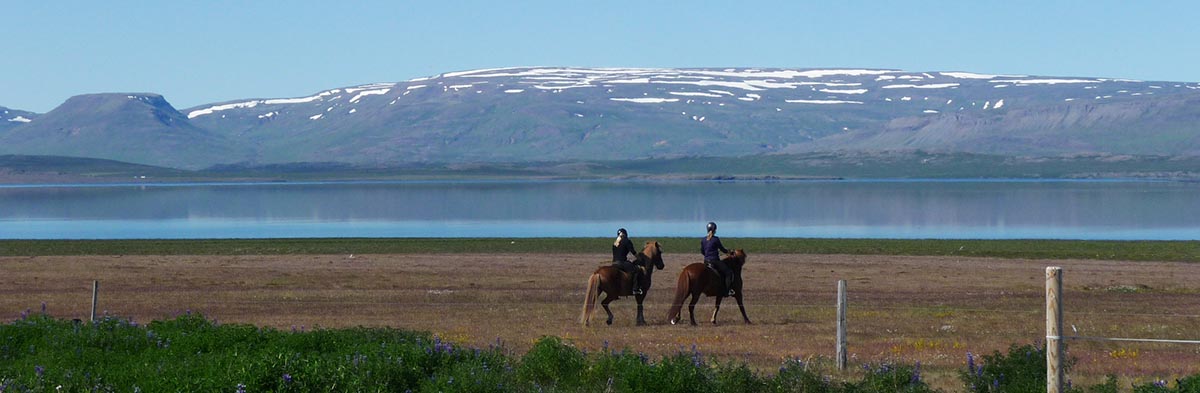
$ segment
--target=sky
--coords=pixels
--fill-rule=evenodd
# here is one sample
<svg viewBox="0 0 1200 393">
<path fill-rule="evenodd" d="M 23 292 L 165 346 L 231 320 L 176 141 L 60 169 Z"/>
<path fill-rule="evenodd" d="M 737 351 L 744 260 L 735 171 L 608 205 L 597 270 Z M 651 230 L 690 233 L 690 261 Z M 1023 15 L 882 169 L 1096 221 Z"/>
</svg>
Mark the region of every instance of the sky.
<svg viewBox="0 0 1200 393">
<path fill-rule="evenodd" d="M 178 109 L 231 100 L 307 96 L 322 90 L 374 82 L 394 82 L 460 70 L 516 66 L 640 67 L 881 68 L 914 71 L 968 71 L 977 73 L 1102 77 L 1200 83 L 1200 28 L 1195 28 L 1200 2 L 1172 1 L 756 1 L 342 1 L 0 1 L 0 106 L 45 113 L 75 94 L 110 92 L 145 92 L 161 94 Z"/>
</svg>

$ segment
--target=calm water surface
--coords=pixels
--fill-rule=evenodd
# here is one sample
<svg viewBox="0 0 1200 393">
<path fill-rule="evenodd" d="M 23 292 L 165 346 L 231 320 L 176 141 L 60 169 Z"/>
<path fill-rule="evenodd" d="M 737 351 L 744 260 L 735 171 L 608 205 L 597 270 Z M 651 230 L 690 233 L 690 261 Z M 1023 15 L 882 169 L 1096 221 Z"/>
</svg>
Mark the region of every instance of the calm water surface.
<svg viewBox="0 0 1200 393">
<path fill-rule="evenodd" d="M 705 222 L 716 221 L 726 237 L 976 238 L 1123 239 L 1200 240 L 1200 184 L 1179 182 L 1109 181 L 812 181 L 780 182 L 664 182 L 482 181 L 478 182 L 351 182 L 139 185 L 0 186 L 0 239 L 234 238 L 321 237 L 563 237 L 612 235 L 619 226 L 628 228 L 632 236 L 702 236 Z"/>
</svg>

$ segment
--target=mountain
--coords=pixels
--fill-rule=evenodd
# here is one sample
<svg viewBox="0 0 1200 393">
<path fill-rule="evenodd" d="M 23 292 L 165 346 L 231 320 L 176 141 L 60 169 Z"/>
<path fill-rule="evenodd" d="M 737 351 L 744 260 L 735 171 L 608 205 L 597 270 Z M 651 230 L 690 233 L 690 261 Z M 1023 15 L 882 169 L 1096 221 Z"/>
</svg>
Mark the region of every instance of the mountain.
<svg viewBox="0 0 1200 393">
<path fill-rule="evenodd" d="M 0 134 L 0 154 L 49 155 L 107 159 L 133 163 L 196 169 L 223 162 L 246 160 L 252 152 L 220 134 L 194 126 L 160 95 L 140 93 L 77 95 L 53 110 Z"/>
<path fill-rule="evenodd" d="M 848 157 L 897 152 L 1007 156 L 1200 156 L 1200 84 L 1087 77 L 1059 77 L 874 69 L 664 69 L 520 67 L 452 72 L 414 80 L 336 88 L 297 98 L 249 99 L 202 105 L 177 112 L 159 96 L 112 94 L 74 97 L 55 110 L 0 133 L 0 154 L 45 154 L 92 157 L 179 168 L 201 168 L 215 165 L 248 168 L 304 163 L 366 167 L 395 167 L 473 163 L 498 164 L 683 159 L 693 157 L 777 156 L 781 158 L 829 153 Z"/>
<path fill-rule="evenodd" d="M 7 108 L 0 105 L 0 135 L 3 135 L 4 132 L 8 130 L 32 121 L 32 120 L 38 116 L 36 113 Z"/>
<path fill-rule="evenodd" d="M 447 73 L 428 78 L 334 89 L 299 98 L 234 101 L 186 109 L 190 121 L 201 127 L 221 132 L 257 148 L 261 162 L 328 161 L 383 165 L 418 162 L 508 162 L 725 156 L 830 151 L 878 151 L 919 150 L 1011 155 L 1115 154 L 1190 155 L 1200 154 L 1200 85 L 1101 78 L 989 75 L 961 72 L 908 72 L 895 70 L 675 69 L 508 68 Z"/>
</svg>

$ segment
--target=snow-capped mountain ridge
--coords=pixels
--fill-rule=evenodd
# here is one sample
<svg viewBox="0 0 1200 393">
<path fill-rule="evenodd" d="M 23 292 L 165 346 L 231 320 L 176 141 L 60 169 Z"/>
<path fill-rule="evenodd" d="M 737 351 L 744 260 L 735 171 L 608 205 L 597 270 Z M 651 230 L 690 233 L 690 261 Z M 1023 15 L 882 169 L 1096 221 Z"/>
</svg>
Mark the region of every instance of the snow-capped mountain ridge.
<svg viewBox="0 0 1200 393">
<path fill-rule="evenodd" d="M 189 166 L 237 163 L 262 164 L 305 162 L 332 162 L 382 166 L 421 163 L 561 161 L 746 155 L 832 151 L 876 151 L 919 150 L 1011 155 L 1122 154 L 1200 155 L 1200 84 L 1087 77 L 985 74 L 957 71 L 910 71 L 890 69 L 646 68 L 510 67 L 451 72 L 409 80 L 334 88 L 299 97 L 236 100 L 187 108 L 174 121 L 186 122 L 251 152 Z M 30 120 L 9 129 L 37 129 L 39 118 L 25 115 Z M 96 158 L 122 159 L 115 154 Z M 54 151 L 44 145 L 38 152 Z"/>
</svg>

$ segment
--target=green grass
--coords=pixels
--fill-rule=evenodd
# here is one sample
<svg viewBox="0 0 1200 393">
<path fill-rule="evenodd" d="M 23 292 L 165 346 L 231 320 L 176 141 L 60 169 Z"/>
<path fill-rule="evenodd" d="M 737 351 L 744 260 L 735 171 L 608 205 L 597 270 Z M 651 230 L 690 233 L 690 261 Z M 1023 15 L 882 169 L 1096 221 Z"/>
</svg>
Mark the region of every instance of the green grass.
<svg viewBox="0 0 1200 393">
<path fill-rule="evenodd" d="M 136 392 L 185 391 L 290 392 L 330 391 L 345 392 L 738 392 L 860 393 L 937 392 L 924 382 L 920 364 L 866 363 L 847 371 L 834 370 L 829 359 L 785 359 L 776 372 L 756 372 L 738 361 L 725 362 L 682 347 L 674 354 L 653 358 L 632 350 L 606 348 L 590 353 L 556 337 L 542 337 L 523 355 L 515 354 L 499 342 L 487 348 L 465 348 L 426 333 L 384 328 L 317 329 L 284 331 L 239 324 L 219 324 L 191 312 L 173 319 L 141 325 L 127 319 L 106 317 L 93 323 L 55 319 L 43 314 L 27 315 L 0 328 L 0 392 Z M 966 392 L 1027 392 L 1041 390 L 1046 384 L 1044 349 L 1030 345 L 1013 345 L 1006 354 L 998 352 L 969 360 L 959 373 Z M 1168 382 L 1133 384 L 1133 392 L 1194 392 L 1200 389 L 1200 374 Z M 1117 377 L 1111 376 L 1100 386 L 1066 388 L 1068 392 L 1118 392 Z"/>
<path fill-rule="evenodd" d="M 428 334 L 394 329 L 322 329 L 290 332 L 244 325 L 220 325 L 194 313 L 142 326 L 116 317 L 91 323 L 57 320 L 37 313 L 0 326 L 0 392 L 117 391 L 127 392 L 192 391 L 285 392 L 331 391 L 344 392 L 681 392 L 932 392 L 912 365 L 886 365 L 862 373 L 861 382 L 832 381 L 822 375 L 829 367 L 811 366 L 795 360 L 785 362 L 776 375 L 760 375 L 741 363 L 723 363 L 692 350 L 655 359 L 630 350 L 605 350 L 588 353 L 552 336 L 541 339 L 524 355 L 516 356 L 499 343 L 483 350 L 452 345 Z"/>
<path fill-rule="evenodd" d="M 311 239 L 140 240 L 0 240 L 0 256 L 99 255 L 279 255 L 302 254 L 536 253 L 608 253 L 609 238 L 522 238 L 508 239 L 486 238 L 317 238 Z M 750 254 L 832 254 L 990 257 L 1044 259 L 1084 259 L 1150 261 L 1200 261 L 1200 241 L 1084 241 L 1062 240 L 937 240 L 746 238 L 724 237 L 723 241 L 727 247 L 744 249 Z M 699 254 L 699 238 L 657 238 L 665 252 L 671 254 Z M 652 239 L 634 238 L 635 243 Z"/>
</svg>

